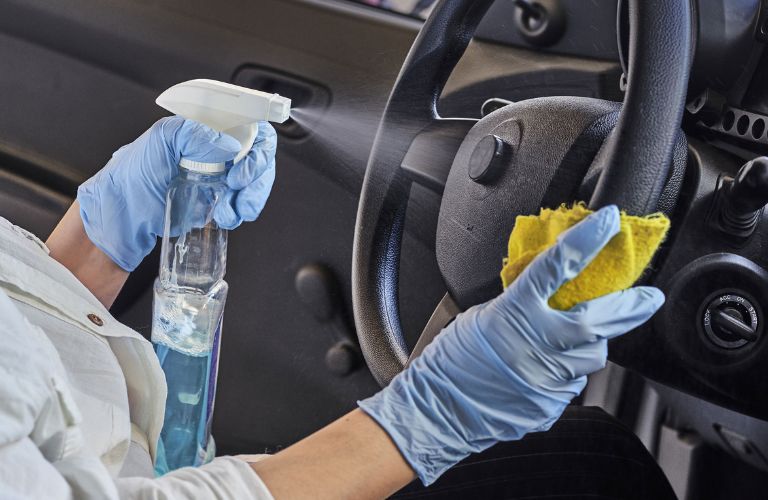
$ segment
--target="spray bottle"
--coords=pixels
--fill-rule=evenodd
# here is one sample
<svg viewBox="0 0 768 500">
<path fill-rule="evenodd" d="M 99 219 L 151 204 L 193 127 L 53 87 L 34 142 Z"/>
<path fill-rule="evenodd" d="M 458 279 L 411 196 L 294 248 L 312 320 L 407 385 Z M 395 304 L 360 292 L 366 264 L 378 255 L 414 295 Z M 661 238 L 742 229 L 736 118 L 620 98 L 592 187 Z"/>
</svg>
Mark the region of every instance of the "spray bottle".
<svg viewBox="0 0 768 500">
<path fill-rule="evenodd" d="M 227 231 L 219 227 L 213 218 L 214 207 L 226 192 L 227 164 L 197 162 L 181 158 L 179 174 L 172 182 L 167 193 L 159 275 L 154 284 L 152 342 L 165 374 L 168 390 L 164 423 L 161 434 L 155 471 L 158 475 L 185 466 L 197 466 L 211 460 L 216 453 L 210 433 L 215 393 L 222 319 L 228 286 L 223 279 L 226 266 Z M 281 123 L 288 119 L 291 101 L 276 94 L 269 94 L 213 80 L 191 80 L 171 87 L 158 97 L 157 104 L 177 115 L 197 121 L 236 138 L 242 146 L 235 163 L 248 153 L 258 132 L 258 121 L 266 120 Z"/>
</svg>

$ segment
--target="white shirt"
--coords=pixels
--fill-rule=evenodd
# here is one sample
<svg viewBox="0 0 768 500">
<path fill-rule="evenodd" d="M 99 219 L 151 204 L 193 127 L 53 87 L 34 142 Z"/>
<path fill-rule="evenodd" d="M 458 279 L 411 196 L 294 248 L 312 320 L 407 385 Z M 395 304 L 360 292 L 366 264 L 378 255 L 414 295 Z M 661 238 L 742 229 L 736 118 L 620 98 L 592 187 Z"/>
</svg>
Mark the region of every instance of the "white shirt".
<svg viewBox="0 0 768 500">
<path fill-rule="evenodd" d="M 156 446 L 163 419 L 166 388 L 163 373 L 149 343 L 141 335 L 119 323 L 67 269 L 48 256 L 47 247 L 33 235 L 0 218 L 0 498 L 96 498 L 100 499 L 133 498 L 167 499 L 198 498 L 227 499 L 272 499 L 268 489 L 246 462 L 230 457 L 219 457 L 203 467 L 181 469 L 156 479 L 152 477 Z"/>
</svg>

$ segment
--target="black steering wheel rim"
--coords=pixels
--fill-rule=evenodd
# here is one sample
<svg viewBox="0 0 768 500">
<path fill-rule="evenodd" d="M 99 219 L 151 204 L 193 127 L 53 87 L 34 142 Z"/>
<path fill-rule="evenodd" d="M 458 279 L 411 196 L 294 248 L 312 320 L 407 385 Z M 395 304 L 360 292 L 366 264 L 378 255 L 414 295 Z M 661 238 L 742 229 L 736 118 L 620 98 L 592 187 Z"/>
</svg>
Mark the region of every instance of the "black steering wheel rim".
<svg viewBox="0 0 768 500">
<path fill-rule="evenodd" d="M 406 59 L 388 100 L 369 159 L 358 208 L 353 251 L 352 288 L 355 323 L 362 351 L 373 376 L 383 386 L 404 368 L 409 356 L 401 326 L 398 299 L 399 258 L 407 204 L 411 181 L 400 166 L 415 136 L 438 120 L 437 104 L 444 86 L 493 0 L 441 0 L 423 26 Z M 630 61 L 627 90 L 618 122 L 597 160 L 603 170 L 589 206 L 598 207 L 613 203 L 634 214 L 654 213 L 668 173 L 684 107 L 690 62 L 691 8 L 689 0 L 630 0 L 628 7 L 630 22 Z"/>
</svg>

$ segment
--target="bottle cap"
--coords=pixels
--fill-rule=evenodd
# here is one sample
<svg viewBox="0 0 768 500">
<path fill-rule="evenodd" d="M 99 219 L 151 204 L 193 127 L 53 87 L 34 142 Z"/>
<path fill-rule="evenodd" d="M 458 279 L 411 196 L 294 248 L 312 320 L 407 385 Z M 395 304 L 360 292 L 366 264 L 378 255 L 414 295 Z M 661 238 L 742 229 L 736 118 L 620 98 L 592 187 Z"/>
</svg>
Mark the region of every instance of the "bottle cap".
<svg viewBox="0 0 768 500">
<path fill-rule="evenodd" d="M 215 174 L 224 172 L 227 164 L 222 162 L 218 163 L 207 163 L 195 161 L 184 158 L 182 158 L 179 163 L 180 167 L 193 172 L 204 174 Z"/>
</svg>

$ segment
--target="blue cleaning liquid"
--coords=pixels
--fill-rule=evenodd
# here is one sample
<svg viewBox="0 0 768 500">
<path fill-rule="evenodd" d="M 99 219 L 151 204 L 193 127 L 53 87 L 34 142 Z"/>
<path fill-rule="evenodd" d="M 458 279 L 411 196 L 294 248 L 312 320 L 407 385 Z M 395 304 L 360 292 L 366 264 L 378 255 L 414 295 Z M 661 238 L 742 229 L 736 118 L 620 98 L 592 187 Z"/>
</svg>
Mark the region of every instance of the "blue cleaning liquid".
<svg viewBox="0 0 768 500">
<path fill-rule="evenodd" d="M 200 465 L 206 462 L 206 457 L 210 455 L 210 417 L 213 411 L 213 396 L 215 392 L 215 374 L 216 368 L 210 353 L 203 355 L 192 355 L 174 350 L 166 345 L 155 343 L 154 348 L 168 381 L 168 391 L 165 420 L 160 439 L 161 448 L 156 465 L 156 474 L 161 475 L 171 470 L 190 465 Z"/>
<path fill-rule="evenodd" d="M 161 474 L 187 464 L 194 464 L 204 452 L 207 445 L 203 440 L 205 436 L 198 433 L 201 423 L 205 421 L 205 402 L 207 390 L 208 368 L 209 356 L 192 356 L 175 350 L 162 344 L 154 344 L 155 351 L 168 380 L 168 394 L 166 404 L 166 418 L 160 441 L 163 446 L 164 461 L 158 460 L 159 472 Z"/>
<path fill-rule="evenodd" d="M 154 302 L 153 346 L 165 376 L 168 389 L 164 422 L 159 442 L 155 473 L 161 475 L 184 466 L 198 466 L 208 462 L 215 452 L 211 435 L 211 427 L 215 395 L 219 345 L 221 336 L 221 324 L 227 288 L 224 281 L 209 294 L 195 294 L 185 290 L 163 287 L 159 280 L 155 283 Z"/>
</svg>

